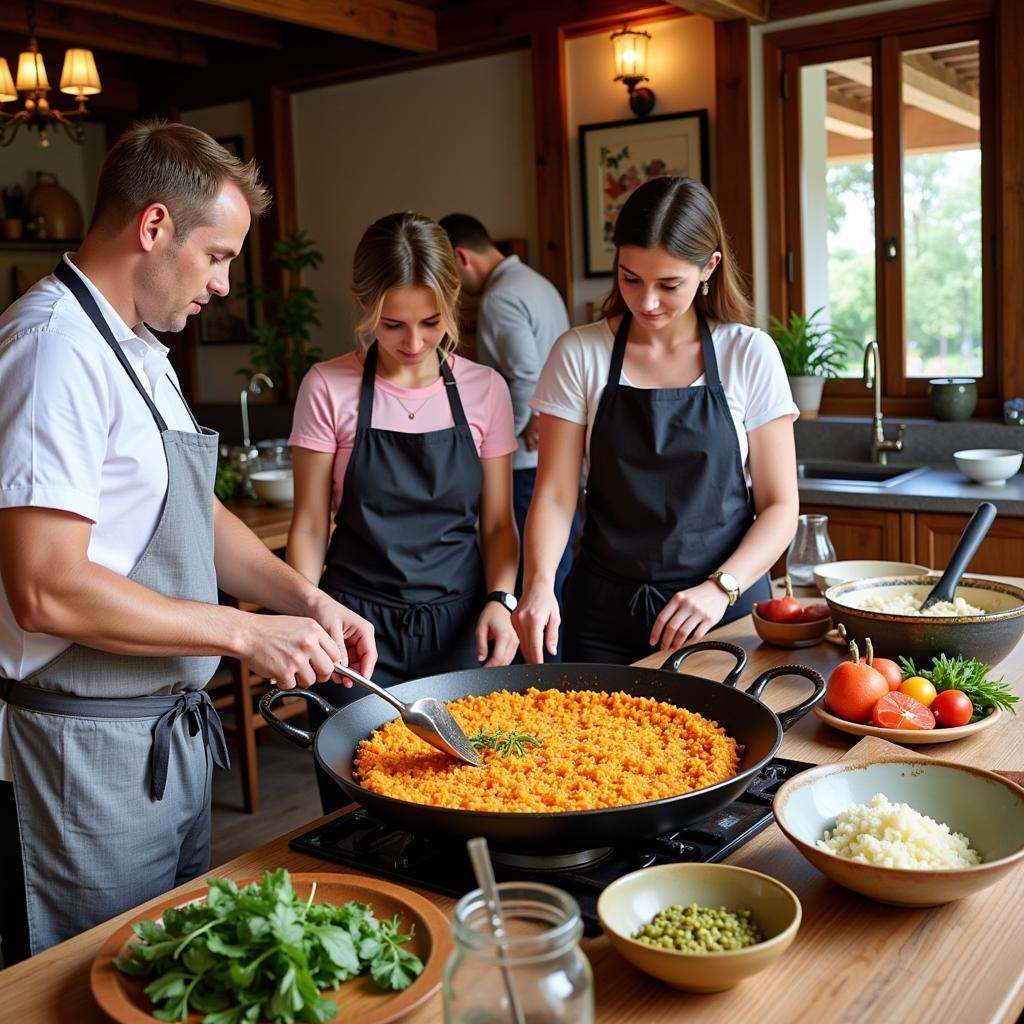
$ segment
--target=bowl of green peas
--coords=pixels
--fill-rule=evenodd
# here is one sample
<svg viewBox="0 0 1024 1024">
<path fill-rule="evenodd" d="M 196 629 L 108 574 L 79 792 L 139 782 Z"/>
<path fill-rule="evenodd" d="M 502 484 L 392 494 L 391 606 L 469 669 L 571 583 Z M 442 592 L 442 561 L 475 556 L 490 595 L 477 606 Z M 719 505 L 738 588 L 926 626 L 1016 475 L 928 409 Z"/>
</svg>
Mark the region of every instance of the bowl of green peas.
<svg viewBox="0 0 1024 1024">
<path fill-rule="evenodd" d="M 616 880 L 603 891 L 596 908 L 604 931 L 619 953 L 637 968 L 679 989 L 696 992 L 712 992 L 727 989 L 765 968 L 781 957 L 793 942 L 803 916 L 799 900 L 787 886 L 760 872 L 724 864 L 680 863 L 644 868 Z"/>
</svg>

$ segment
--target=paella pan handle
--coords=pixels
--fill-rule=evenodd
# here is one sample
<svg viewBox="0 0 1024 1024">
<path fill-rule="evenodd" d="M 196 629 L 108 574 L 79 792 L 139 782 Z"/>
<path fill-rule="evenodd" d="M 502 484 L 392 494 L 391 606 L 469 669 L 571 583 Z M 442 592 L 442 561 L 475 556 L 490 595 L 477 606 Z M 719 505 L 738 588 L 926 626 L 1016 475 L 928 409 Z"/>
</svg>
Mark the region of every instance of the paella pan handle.
<svg viewBox="0 0 1024 1024">
<path fill-rule="evenodd" d="M 691 655 L 703 651 L 720 651 L 730 654 L 735 659 L 736 664 L 721 682 L 725 685 L 734 687 L 742 674 L 747 662 L 747 654 L 745 650 L 737 645 L 717 640 L 704 640 L 672 653 L 660 667 L 661 671 L 679 672 L 682 662 Z"/>
<path fill-rule="evenodd" d="M 259 711 L 264 720 L 278 733 L 298 746 L 308 748 L 313 745 L 315 731 L 303 730 L 280 719 L 273 712 L 273 706 L 280 700 L 287 697 L 298 697 L 318 706 L 326 716 L 330 716 L 337 709 L 316 693 L 303 689 L 282 690 L 275 688 L 266 693 L 260 700 Z"/>
<path fill-rule="evenodd" d="M 782 665 L 766 670 L 747 688 L 746 693 L 758 699 L 765 688 L 771 680 L 780 676 L 795 675 L 802 676 L 814 682 L 814 690 L 810 697 L 788 709 L 777 714 L 784 732 L 823 699 L 826 689 L 826 682 L 819 672 L 809 667 L 798 665 Z"/>
</svg>

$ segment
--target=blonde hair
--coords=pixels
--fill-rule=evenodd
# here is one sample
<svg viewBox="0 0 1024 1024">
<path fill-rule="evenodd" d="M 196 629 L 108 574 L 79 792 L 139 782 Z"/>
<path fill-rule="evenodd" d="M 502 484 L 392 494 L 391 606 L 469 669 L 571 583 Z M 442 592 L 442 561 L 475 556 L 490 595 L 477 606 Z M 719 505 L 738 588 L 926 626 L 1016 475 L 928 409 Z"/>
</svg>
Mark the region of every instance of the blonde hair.
<svg viewBox="0 0 1024 1024">
<path fill-rule="evenodd" d="M 176 238 L 181 242 L 207 218 L 209 208 L 227 181 L 241 191 L 254 218 L 261 216 L 270 205 L 271 197 L 268 189 L 260 182 L 258 169 L 254 160 L 243 163 L 207 134 L 191 126 L 159 120 L 150 120 L 136 124 L 120 137 L 104 159 L 100 172 L 95 209 L 90 227 L 118 232 L 135 215 L 152 203 L 159 202 L 167 206 L 174 225 Z"/>
<path fill-rule="evenodd" d="M 707 319 L 722 322 L 751 323 L 752 309 L 739 268 L 736 263 L 716 205 L 708 189 L 702 184 L 690 178 L 665 176 L 651 179 L 636 189 L 628 198 L 619 213 L 612 236 L 617 251 L 613 265 L 614 283 L 602 306 L 601 315 L 605 318 L 622 315 L 627 308 L 619 290 L 618 269 L 618 249 L 628 245 L 648 249 L 663 248 L 672 256 L 705 269 L 715 251 L 721 252 L 721 260 L 708 280 L 708 295 L 698 289 L 693 306 Z"/>
<path fill-rule="evenodd" d="M 365 350 L 373 342 L 386 296 L 395 288 L 428 287 L 436 297 L 441 320 L 446 332 L 440 346 L 445 355 L 451 354 L 459 343 L 458 306 L 460 283 L 453 249 L 445 231 L 431 218 L 412 212 L 399 212 L 380 218 L 367 229 L 357 245 L 354 257 L 352 291 L 364 312 L 355 328 L 356 337 Z"/>
</svg>

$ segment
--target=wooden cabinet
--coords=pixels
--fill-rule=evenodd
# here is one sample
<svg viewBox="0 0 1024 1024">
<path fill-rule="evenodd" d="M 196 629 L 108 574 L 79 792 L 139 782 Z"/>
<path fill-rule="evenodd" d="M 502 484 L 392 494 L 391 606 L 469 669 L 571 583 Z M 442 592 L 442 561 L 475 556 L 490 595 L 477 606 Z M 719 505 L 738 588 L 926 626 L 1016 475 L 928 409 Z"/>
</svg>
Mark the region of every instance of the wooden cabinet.
<svg viewBox="0 0 1024 1024">
<path fill-rule="evenodd" d="M 801 507 L 801 512 L 808 514 L 822 514 L 828 516 L 828 532 L 836 551 L 836 560 L 864 559 L 897 560 L 902 559 L 901 530 L 901 512 L 871 509 L 808 505 Z"/>
</svg>

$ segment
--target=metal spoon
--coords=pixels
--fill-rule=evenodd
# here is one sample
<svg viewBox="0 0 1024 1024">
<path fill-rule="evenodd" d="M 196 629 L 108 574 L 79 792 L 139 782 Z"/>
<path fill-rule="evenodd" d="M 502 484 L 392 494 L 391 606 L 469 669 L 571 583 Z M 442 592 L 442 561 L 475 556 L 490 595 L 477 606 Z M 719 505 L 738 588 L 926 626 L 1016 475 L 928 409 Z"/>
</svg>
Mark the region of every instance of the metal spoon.
<svg viewBox="0 0 1024 1024">
<path fill-rule="evenodd" d="M 431 698 L 421 698 L 408 704 L 404 703 L 387 690 L 346 666 L 336 664 L 335 672 L 357 683 L 388 702 L 397 709 L 403 722 L 414 734 L 437 749 L 463 762 L 476 767 L 481 767 L 483 763 L 465 734 L 443 703 Z"/>
<path fill-rule="evenodd" d="M 957 586 L 969 562 L 977 550 L 992 524 L 997 512 L 995 505 L 989 502 L 982 502 L 977 508 L 962 533 L 942 575 L 922 603 L 919 610 L 922 612 L 938 602 L 953 602 Z"/>
</svg>

